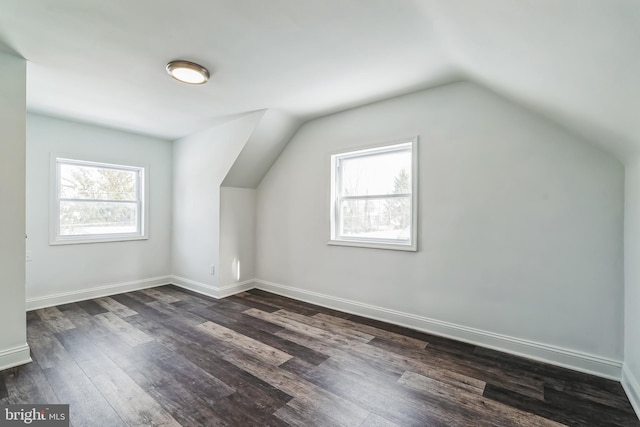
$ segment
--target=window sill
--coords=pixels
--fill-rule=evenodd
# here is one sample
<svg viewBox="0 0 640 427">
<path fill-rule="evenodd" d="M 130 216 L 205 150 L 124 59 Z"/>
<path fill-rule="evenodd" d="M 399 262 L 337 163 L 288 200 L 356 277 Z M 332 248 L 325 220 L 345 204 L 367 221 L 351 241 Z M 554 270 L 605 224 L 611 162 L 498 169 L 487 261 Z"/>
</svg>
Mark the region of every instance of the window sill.
<svg viewBox="0 0 640 427">
<path fill-rule="evenodd" d="M 372 249 L 378 249 L 399 251 L 416 252 L 418 247 L 415 244 L 411 245 L 396 244 L 384 243 L 378 243 L 362 241 L 331 240 L 326 243 L 331 246 L 342 246 L 363 248 Z"/>
<path fill-rule="evenodd" d="M 59 240 L 55 240 L 48 242 L 52 246 L 63 245 L 86 244 L 102 243 L 115 242 L 120 242 L 142 240 L 147 240 L 150 238 L 147 236 L 134 236 L 128 237 L 122 236 L 106 237 L 79 238 Z"/>
</svg>

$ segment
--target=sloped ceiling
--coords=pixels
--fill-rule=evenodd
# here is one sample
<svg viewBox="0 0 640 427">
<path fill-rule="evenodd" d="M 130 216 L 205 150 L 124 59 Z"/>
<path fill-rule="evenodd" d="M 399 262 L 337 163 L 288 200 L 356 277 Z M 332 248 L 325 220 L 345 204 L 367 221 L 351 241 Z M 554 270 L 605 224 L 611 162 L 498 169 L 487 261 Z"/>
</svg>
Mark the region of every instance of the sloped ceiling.
<svg viewBox="0 0 640 427">
<path fill-rule="evenodd" d="M 0 0 L 0 38 L 28 60 L 28 104 L 33 111 L 76 118 L 172 139 L 209 127 L 220 117 L 271 108 L 305 118 L 323 114 L 425 87 L 452 75 L 451 65 L 435 40 L 432 27 L 416 10 L 415 4 L 406 1 L 336 0 L 195 0 L 173 1 L 143 0 Z M 201 63 L 213 72 L 212 80 L 205 86 L 188 86 L 167 77 L 164 67 L 168 61 L 180 58 Z"/>
<path fill-rule="evenodd" d="M 0 52 L 7 53 L 13 55 L 18 55 L 18 53 L 13 50 L 13 49 L 4 43 L 0 39 Z"/>
<path fill-rule="evenodd" d="M 640 145 L 640 1 L 612 0 L 502 0 L 480 1 L 445 0 L 423 5 L 423 10 L 437 25 L 436 29 L 445 50 L 453 57 L 454 62 L 474 80 L 478 80 L 496 91 L 523 103 L 587 138 L 611 150 L 620 157 L 636 152 Z"/>
<path fill-rule="evenodd" d="M 0 0 L 0 41 L 28 60 L 28 107 L 33 111 L 174 139 L 185 136 L 249 111 L 273 108 L 301 121 L 350 107 L 464 78 L 475 80 L 535 110 L 622 157 L 640 148 L 640 49 L 640 3 L 636 0 L 243 0 L 186 0 L 181 2 L 72 0 Z M 164 64 L 174 58 L 192 59 L 212 69 L 213 79 L 205 86 L 184 86 L 165 75 Z"/>
<path fill-rule="evenodd" d="M 256 188 L 278 157 L 289 141 L 301 125 L 300 120 L 280 111 L 271 109 L 264 111 L 252 134 L 245 143 L 238 157 L 224 179 L 222 185 L 227 187 Z"/>
</svg>

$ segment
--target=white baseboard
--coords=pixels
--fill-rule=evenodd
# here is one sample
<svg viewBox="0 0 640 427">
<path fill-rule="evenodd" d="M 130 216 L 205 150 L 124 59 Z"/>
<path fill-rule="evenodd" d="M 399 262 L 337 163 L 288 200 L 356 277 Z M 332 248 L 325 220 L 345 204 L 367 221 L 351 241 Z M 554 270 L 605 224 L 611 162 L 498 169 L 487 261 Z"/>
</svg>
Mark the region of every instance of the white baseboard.
<svg viewBox="0 0 640 427">
<path fill-rule="evenodd" d="M 153 287 L 170 284 L 172 283 L 170 275 L 127 282 L 102 285 L 91 288 L 33 298 L 26 299 L 26 307 L 27 311 L 64 304 L 91 299 L 128 292 Z"/>
<path fill-rule="evenodd" d="M 255 281 L 256 288 L 322 306 L 402 326 L 432 334 L 512 354 L 562 367 L 614 380 L 620 381 L 622 370 L 622 362 L 606 358 L 545 344 L 486 331 L 408 313 L 401 312 L 372 305 L 257 279 Z"/>
<path fill-rule="evenodd" d="M 246 291 L 255 287 L 255 279 L 253 279 L 241 282 L 220 287 L 217 287 L 177 276 L 171 276 L 172 282 L 175 285 L 194 292 L 218 299 L 223 298 L 242 292 Z"/>
<path fill-rule="evenodd" d="M 627 364 L 624 364 L 622 372 L 622 380 L 621 382 L 624 389 L 631 404 L 635 411 L 636 415 L 640 418 L 640 382 L 630 370 Z"/>
<path fill-rule="evenodd" d="M 177 276 L 164 276 L 135 281 L 104 285 L 82 290 L 26 299 L 27 310 L 32 310 L 164 285 L 171 284 L 211 297 L 218 299 L 255 288 L 318 305 L 390 323 L 476 345 L 603 377 L 619 381 L 622 375 L 622 362 L 555 346 L 517 338 L 394 310 L 258 279 L 254 279 L 219 287 L 213 286 Z M 640 391 L 637 380 L 629 372 L 625 372 L 626 383 L 625 387 L 636 410 L 638 411 Z M 26 347 L 26 359 L 23 355 L 13 355 L 13 349 L 8 354 L 8 365 L 14 357 L 17 365 L 30 361 L 28 347 Z M 3 352 L 0 352 L 0 367 L 3 366 Z"/>
<path fill-rule="evenodd" d="M 0 371 L 11 368 L 28 363 L 32 362 L 30 355 L 30 349 L 27 343 L 20 346 L 0 351 Z"/>
</svg>

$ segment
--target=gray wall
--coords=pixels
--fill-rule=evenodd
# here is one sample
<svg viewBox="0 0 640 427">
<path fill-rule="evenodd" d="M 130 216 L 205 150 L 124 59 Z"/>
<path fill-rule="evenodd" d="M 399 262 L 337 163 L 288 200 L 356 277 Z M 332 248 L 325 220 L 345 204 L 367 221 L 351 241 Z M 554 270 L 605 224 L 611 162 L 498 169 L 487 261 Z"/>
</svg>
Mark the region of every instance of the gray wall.
<svg viewBox="0 0 640 427">
<path fill-rule="evenodd" d="M 29 349 L 26 343 L 25 288 L 25 206 L 26 98 L 26 65 L 24 60 L 4 53 L 0 53 L 0 198 L 2 205 L 0 212 L 0 271 L 2 275 L 2 295 L 0 299 L 0 370 L 30 361 Z"/>
<path fill-rule="evenodd" d="M 256 211 L 255 206 L 256 190 L 248 188 L 221 187 L 220 202 L 220 234 L 219 283 L 223 286 L 228 286 L 247 281 L 255 279 L 255 235 Z"/>
<path fill-rule="evenodd" d="M 630 158 L 626 165 L 625 196 L 625 327 L 623 383 L 632 402 L 635 406 L 636 412 L 640 414 L 640 262 L 640 158 Z"/>
<path fill-rule="evenodd" d="M 263 113 L 257 112 L 174 142 L 173 147 L 173 190 L 172 255 L 172 271 L 181 285 L 189 286 L 194 290 L 217 297 L 216 288 L 220 287 L 218 274 L 210 274 L 211 264 L 218 272 L 220 253 L 220 187 L 224 178 L 238 156 Z"/>
<path fill-rule="evenodd" d="M 517 346 L 526 340 L 525 354 L 533 348 L 551 350 L 569 358 L 565 363 L 571 367 L 575 351 L 586 365 L 577 367 L 611 376 L 619 375 L 623 351 L 623 270 L 622 257 L 624 167 L 614 158 L 524 109 L 472 83 L 458 83 L 381 102 L 308 122 L 300 129 L 257 189 L 257 277 L 277 286 L 265 287 L 302 297 L 329 295 L 333 301 L 350 301 L 357 307 L 382 315 L 428 318 L 432 325 L 444 324 L 457 327 L 451 335 L 464 339 L 457 331 L 479 331 L 481 336 L 497 340 L 484 343 L 500 348 L 505 338 Z M 329 152 L 415 135 L 419 135 L 419 252 L 413 253 L 329 246 Z M 605 364 L 593 368 L 591 355 Z"/>
<path fill-rule="evenodd" d="M 27 247 L 31 254 L 31 261 L 27 263 L 27 299 L 29 308 L 53 304 L 74 299 L 91 298 L 101 293 L 101 288 L 116 285 L 114 289 L 107 289 L 106 293 L 128 290 L 122 283 L 146 283 L 150 285 L 168 282 L 159 278 L 171 275 L 170 264 L 172 184 L 172 146 L 170 141 L 138 135 L 106 128 L 29 114 L 27 118 L 27 229 L 29 237 Z M 147 167 L 149 224 L 149 240 L 144 240 L 93 244 L 49 245 L 51 182 L 50 153 L 68 155 L 90 161 L 139 165 Z"/>
</svg>

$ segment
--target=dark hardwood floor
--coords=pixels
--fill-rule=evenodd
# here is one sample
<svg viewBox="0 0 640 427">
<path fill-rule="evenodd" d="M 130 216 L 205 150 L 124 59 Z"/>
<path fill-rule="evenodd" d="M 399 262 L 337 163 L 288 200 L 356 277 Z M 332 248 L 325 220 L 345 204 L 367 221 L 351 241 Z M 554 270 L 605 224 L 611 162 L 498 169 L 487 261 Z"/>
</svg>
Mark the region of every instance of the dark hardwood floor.
<svg viewBox="0 0 640 427">
<path fill-rule="evenodd" d="M 71 421 L 74 426 L 367 426 L 640 426 L 638 421 L 619 383 L 386 324 L 255 290 L 222 300 L 214 300 L 171 286 L 151 289 L 28 312 L 28 338 L 34 362 L 19 368 L 0 372 L 0 403 L 70 403 Z"/>
</svg>

